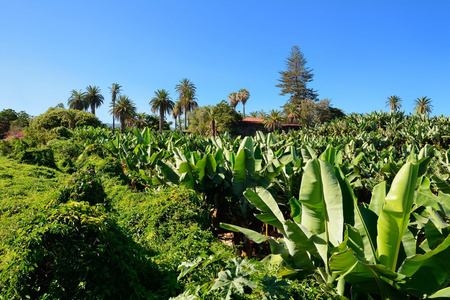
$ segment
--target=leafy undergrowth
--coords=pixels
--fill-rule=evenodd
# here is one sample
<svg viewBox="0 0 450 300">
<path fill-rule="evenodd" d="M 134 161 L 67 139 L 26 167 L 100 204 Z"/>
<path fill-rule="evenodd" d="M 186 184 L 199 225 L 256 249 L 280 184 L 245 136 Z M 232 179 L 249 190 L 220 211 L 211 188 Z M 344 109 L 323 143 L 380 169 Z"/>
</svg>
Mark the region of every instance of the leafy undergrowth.
<svg viewBox="0 0 450 300">
<path fill-rule="evenodd" d="M 14 238 L 17 231 L 22 225 L 28 222 L 39 212 L 45 209 L 48 204 L 57 195 L 57 191 L 65 175 L 48 167 L 21 164 L 0 155 L 0 241 L 6 241 Z M 3 244 L 0 249 L 3 250 Z"/>
</svg>

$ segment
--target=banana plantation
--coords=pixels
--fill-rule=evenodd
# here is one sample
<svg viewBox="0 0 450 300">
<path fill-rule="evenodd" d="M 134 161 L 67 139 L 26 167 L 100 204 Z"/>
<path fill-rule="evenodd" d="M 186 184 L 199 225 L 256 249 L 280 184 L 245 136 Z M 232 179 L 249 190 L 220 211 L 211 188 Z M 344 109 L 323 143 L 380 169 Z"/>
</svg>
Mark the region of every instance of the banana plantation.
<svg viewBox="0 0 450 300">
<path fill-rule="evenodd" d="M 325 283 L 336 286 L 340 294 L 352 298 L 364 297 L 399 299 L 411 297 L 436 299 L 442 297 L 450 297 L 450 261 L 450 229 L 448 219 L 450 211 L 450 150 L 450 123 L 447 117 L 406 116 L 402 113 L 391 114 L 373 113 L 369 115 L 350 115 L 347 119 L 284 134 L 258 132 L 254 137 L 232 137 L 228 135 L 206 138 L 185 135 L 175 132 L 157 136 L 147 129 L 134 131 L 124 135 L 103 130 L 81 129 L 76 134 L 101 145 L 120 160 L 135 187 L 150 192 L 174 185 L 182 185 L 197 192 L 212 209 L 214 231 L 218 234 L 232 230 L 234 245 L 243 244 L 242 252 L 249 257 L 281 259 L 284 272 L 302 276 L 319 275 Z"/>
<path fill-rule="evenodd" d="M 228 134 L 208 138 L 171 131 L 160 134 L 146 128 L 133 130 L 123 134 L 104 128 L 85 127 L 73 129 L 71 140 L 83 149 L 95 149 L 104 156 L 120 162 L 129 190 L 139 194 L 155 195 L 174 188 L 182 188 L 198 197 L 197 206 L 207 213 L 209 220 L 208 229 L 216 239 L 232 245 L 236 254 L 233 258 L 204 255 L 184 258 L 177 271 L 177 294 L 171 299 L 449 299 L 450 292 L 450 119 L 442 116 L 430 118 L 427 114 L 407 115 L 401 112 L 387 113 L 375 112 L 367 115 L 353 114 L 344 119 L 285 133 L 257 133 L 252 137 L 232 136 Z M 319 283 L 317 294 L 305 295 L 307 288 L 297 286 L 301 280 Z"/>
</svg>

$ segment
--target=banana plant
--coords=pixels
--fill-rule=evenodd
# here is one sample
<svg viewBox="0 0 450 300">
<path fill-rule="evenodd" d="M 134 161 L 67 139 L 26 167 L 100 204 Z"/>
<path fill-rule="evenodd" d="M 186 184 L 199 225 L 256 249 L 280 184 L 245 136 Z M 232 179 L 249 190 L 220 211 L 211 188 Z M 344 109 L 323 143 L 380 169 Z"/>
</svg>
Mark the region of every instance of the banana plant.
<svg viewBox="0 0 450 300">
<path fill-rule="evenodd" d="M 282 240 L 277 241 L 252 230 L 229 224 L 221 224 L 224 229 L 241 232 L 258 243 L 269 241 L 273 255 L 281 255 L 288 265 L 306 274 L 317 272 L 329 283 L 336 282 L 341 293 L 345 291 L 345 283 L 350 287 L 350 291 L 354 296 L 369 295 L 377 295 L 383 299 L 401 299 L 412 295 L 418 297 L 435 297 L 449 294 L 449 289 L 445 287 L 450 283 L 449 263 L 443 258 L 450 253 L 450 228 L 443 218 L 443 214 L 447 212 L 449 200 L 446 196 L 436 196 L 429 191 L 429 181 L 424 177 L 418 178 L 422 162 L 426 164 L 427 156 L 413 162 L 412 157 L 397 173 L 386 196 L 387 186 L 384 182 L 374 188 L 371 206 L 358 205 L 349 181 L 338 167 L 333 167 L 336 151 L 330 148 L 318 158 L 313 158 L 306 163 L 300 191 L 299 199 L 291 198 L 291 219 L 286 219 L 272 195 L 266 190 L 260 187 L 246 190 L 245 196 L 261 213 L 256 215 L 257 218 L 279 229 L 283 236 Z M 416 190 L 418 181 L 421 187 Z M 444 205 L 439 201 L 447 201 Z"/>
</svg>

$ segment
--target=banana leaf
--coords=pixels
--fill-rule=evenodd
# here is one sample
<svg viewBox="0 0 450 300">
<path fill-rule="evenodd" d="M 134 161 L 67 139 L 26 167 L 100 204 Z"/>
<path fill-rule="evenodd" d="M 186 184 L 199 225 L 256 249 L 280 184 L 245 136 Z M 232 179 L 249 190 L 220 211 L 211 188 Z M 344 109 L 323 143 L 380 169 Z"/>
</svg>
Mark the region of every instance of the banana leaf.
<svg viewBox="0 0 450 300">
<path fill-rule="evenodd" d="M 335 175 L 331 166 L 327 163 L 318 159 L 313 159 L 308 161 L 305 167 L 299 197 L 299 201 L 302 205 L 302 224 L 314 234 L 320 234 L 325 232 L 327 241 L 331 241 L 332 245 L 337 246 L 343 241 L 344 228 L 342 194 L 339 183 Z"/>
<path fill-rule="evenodd" d="M 382 210 L 378 219 L 377 230 L 377 246 L 378 244 L 377 254 L 379 261 L 394 272 L 396 269 L 397 261 L 402 239 L 409 221 L 410 214 L 414 199 L 414 193 L 416 185 L 419 166 L 415 163 L 409 162 L 403 166 L 395 177 L 392 184 L 391 189 L 385 199 Z"/>
</svg>

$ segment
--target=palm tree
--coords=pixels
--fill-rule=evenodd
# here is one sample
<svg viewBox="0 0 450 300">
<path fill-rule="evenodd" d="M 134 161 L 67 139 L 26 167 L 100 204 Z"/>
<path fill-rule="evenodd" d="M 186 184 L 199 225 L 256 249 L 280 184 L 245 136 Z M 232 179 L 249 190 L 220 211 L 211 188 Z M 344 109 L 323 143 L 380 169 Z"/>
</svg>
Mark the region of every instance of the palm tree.
<svg viewBox="0 0 450 300">
<path fill-rule="evenodd" d="M 253 111 L 249 113 L 250 117 L 257 118 L 258 116 L 258 112 L 254 111 Z"/>
<path fill-rule="evenodd" d="M 205 108 L 206 110 L 206 114 L 208 118 L 210 121 L 210 126 L 209 124 L 211 134 L 212 134 L 214 138 L 216 135 L 216 123 L 215 112 L 214 107 L 210 106 L 206 106 Z"/>
<path fill-rule="evenodd" d="M 143 129 L 143 127 L 147 126 L 147 120 L 146 122 L 147 116 L 148 115 L 144 112 L 142 113 L 140 113 L 136 114 L 136 116 L 134 120 L 134 125 L 139 129 Z"/>
<path fill-rule="evenodd" d="M 115 117 L 119 119 L 121 131 L 121 133 L 125 133 L 125 121 L 129 119 L 134 117 L 136 114 L 136 107 L 133 101 L 130 99 L 125 95 L 121 95 L 118 100 L 114 108 L 111 103 L 111 108 L 110 113 L 112 113 Z"/>
<path fill-rule="evenodd" d="M 250 96 L 249 91 L 245 89 L 240 89 L 238 93 L 237 92 L 237 97 L 236 97 L 238 101 L 242 103 L 243 107 L 243 118 L 245 118 L 245 104 L 249 98 Z"/>
<path fill-rule="evenodd" d="M 172 117 L 174 118 L 175 122 L 175 131 L 177 128 L 177 119 L 182 116 L 183 110 L 182 102 L 180 100 L 175 103 L 172 113 Z M 181 129 L 181 123 L 180 125 L 180 131 Z"/>
<path fill-rule="evenodd" d="M 395 95 L 388 97 L 386 102 L 386 106 L 389 107 L 390 107 L 391 113 L 399 110 L 401 106 L 401 99 L 399 96 Z"/>
<path fill-rule="evenodd" d="M 289 103 L 284 106 L 284 109 L 286 116 L 287 114 L 287 119 L 290 124 L 296 123 L 295 122 L 298 115 L 297 108 L 295 104 L 293 103 Z"/>
<path fill-rule="evenodd" d="M 86 101 L 86 106 L 91 108 L 91 112 L 94 116 L 95 114 L 95 108 L 97 108 L 102 104 L 103 104 L 104 97 L 100 93 L 101 91 L 99 87 L 95 86 L 90 86 L 90 85 L 86 87 L 87 93 L 85 97 Z"/>
<path fill-rule="evenodd" d="M 239 100 L 237 98 L 237 93 L 233 92 L 229 94 L 228 99 L 230 102 L 230 103 L 234 110 L 236 110 L 236 107 L 239 102 Z"/>
<path fill-rule="evenodd" d="M 431 105 L 431 99 L 425 96 L 426 97 L 421 97 L 416 99 L 415 102 L 416 106 L 415 107 L 415 112 L 424 113 L 429 113 L 432 111 L 433 105 Z"/>
<path fill-rule="evenodd" d="M 262 108 L 261 110 L 257 112 L 257 117 L 264 119 L 267 115 Z"/>
<path fill-rule="evenodd" d="M 73 109 L 69 109 L 65 111 L 64 118 L 65 119 L 68 121 L 68 125 L 69 129 L 74 129 L 75 125 L 76 117 L 77 117 L 77 113 Z"/>
<path fill-rule="evenodd" d="M 155 113 L 159 110 L 159 130 L 161 134 L 162 132 L 164 119 L 164 115 L 166 112 L 169 113 L 174 109 L 175 104 L 171 99 L 168 92 L 164 89 L 160 90 L 155 91 L 155 97 L 151 99 L 149 103 L 151 107 L 152 112 Z"/>
<path fill-rule="evenodd" d="M 194 108 L 198 106 L 195 95 L 196 91 L 196 88 L 194 84 L 189 79 L 185 78 L 184 78 L 175 87 L 176 92 L 179 94 L 179 99 L 183 104 L 183 108 L 185 116 L 184 124 L 185 130 L 187 127 L 187 113 L 193 109 Z"/>
<path fill-rule="evenodd" d="M 270 131 L 274 131 L 281 128 L 281 125 L 284 121 L 284 117 L 281 111 L 275 110 L 271 109 L 273 110 L 270 110 L 269 115 L 266 116 L 263 122 L 266 129 L 268 129 Z"/>
<path fill-rule="evenodd" d="M 85 107 L 85 97 L 86 93 L 81 91 L 81 89 L 79 92 L 74 89 L 71 92 L 71 94 L 68 100 L 68 103 L 69 109 L 83 110 Z"/>
<path fill-rule="evenodd" d="M 184 104 L 185 122 L 185 128 L 188 128 L 186 127 L 186 123 L 187 121 L 187 126 L 189 126 L 189 118 L 190 118 L 188 113 L 198 107 L 198 103 L 196 102 L 197 98 L 195 97 L 195 93 L 191 90 L 186 92 L 186 96 Z"/>
<path fill-rule="evenodd" d="M 113 83 L 111 87 L 109 88 L 111 93 L 112 107 L 114 109 L 117 97 L 118 96 L 120 95 L 122 86 L 116 83 Z M 115 127 L 115 122 L 114 113 L 113 115 L 113 131 Z"/>
</svg>

